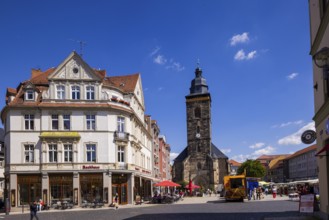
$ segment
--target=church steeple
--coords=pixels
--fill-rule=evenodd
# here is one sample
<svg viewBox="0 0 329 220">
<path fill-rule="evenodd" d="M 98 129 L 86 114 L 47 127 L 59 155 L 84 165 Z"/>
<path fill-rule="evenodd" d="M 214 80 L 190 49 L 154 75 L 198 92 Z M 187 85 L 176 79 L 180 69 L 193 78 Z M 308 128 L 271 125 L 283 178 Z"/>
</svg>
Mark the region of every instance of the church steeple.
<svg viewBox="0 0 329 220">
<path fill-rule="evenodd" d="M 190 95 L 207 94 L 208 92 L 208 86 L 206 82 L 206 79 L 202 77 L 202 70 L 199 66 L 199 63 L 195 71 L 195 78 L 191 81 L 190 94 Z"/>
</svg>

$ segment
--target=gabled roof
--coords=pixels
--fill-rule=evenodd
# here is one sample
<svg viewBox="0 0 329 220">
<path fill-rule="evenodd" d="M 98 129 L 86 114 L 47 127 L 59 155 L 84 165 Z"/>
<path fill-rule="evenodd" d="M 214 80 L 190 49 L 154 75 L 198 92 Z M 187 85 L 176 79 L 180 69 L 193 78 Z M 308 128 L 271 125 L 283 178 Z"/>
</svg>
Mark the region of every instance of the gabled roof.
<svg viewBox="0 0 329 220">
<path fill-rule="evenodd" d="M 282 160 L 283 160 L 287 157 L 289 156 L 287 155 L 282 155 L 280 156 L 279 156 L 271 160 L 268 166 L 269 166 L 269 169 L 273 169 L 278 167 L 281 162 L 282 164 Z"/>
<path fill-rule="evenodd" d="M 227 162 L 233 166 L 237 166 L 237 167 L 241 166 L 241 163 L 238 162 L 232 159 L 231 159 Z"/>
<path fill-rule="evenodd" d="M 286 156 L 290 154 L 282 154 L 280 155 L 262 155 L 255 160 L 271 160 L 280 156 Z"/>
<path fill-rule="evenodd" d="M 308 147 L 302 149 L 298 151 L 286 158 L 284 159 L 290 159 L 298 156 L 302 154 L 304 154 L 310 151 L 314 151 L 312 150 L 316 151 L 317 150 L 317 146 L 315 144 L 313 145 L 312 145 Z"/>
<path fill-rule="evenodd" d="M 138 73 L 129 75 L 122 76 L 118 76 L 106 77 L 104 81 L 104 85 L 112 86 L 116 87 L 121 90 L 125 92 L 130 93 L 134 92 L 135 89 L 140 75 L 141 74 Z"/>
</svg>

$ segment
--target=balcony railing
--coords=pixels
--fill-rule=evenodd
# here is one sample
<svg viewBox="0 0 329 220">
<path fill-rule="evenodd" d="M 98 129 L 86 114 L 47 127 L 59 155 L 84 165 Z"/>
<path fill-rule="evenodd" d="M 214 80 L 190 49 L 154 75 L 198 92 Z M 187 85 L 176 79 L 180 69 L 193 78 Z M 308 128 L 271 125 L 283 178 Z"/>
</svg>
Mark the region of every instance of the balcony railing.
<svg viewBox="0 0 329 220">
<path fill-rule="evenodd" d="M 114 136 L 114 140 L 117 141 L 121 141 L 128 142 L 129 138 L 129 133 L 123 132 L 121 132 L 115 131 Z"/>
</svg>

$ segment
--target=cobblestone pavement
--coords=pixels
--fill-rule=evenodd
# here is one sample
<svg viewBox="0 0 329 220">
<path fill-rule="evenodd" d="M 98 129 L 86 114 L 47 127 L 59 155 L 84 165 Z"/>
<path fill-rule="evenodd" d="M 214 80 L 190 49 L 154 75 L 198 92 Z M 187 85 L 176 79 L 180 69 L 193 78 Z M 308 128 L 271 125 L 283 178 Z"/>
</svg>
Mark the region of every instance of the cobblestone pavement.
<svg viewBox="0 0 329 220">
<path fill-rule="evenodd" d="M 118 210 L 108 207 L 93 209 L 76 208 L 67 210 L 55 210 L 43 211 L 38 213 L 39 219 L 56 220 L 77 219 L 81 220 L 98 219 L 96 220 L 105 219 L 125 219 L 129 220 L 142 219 L 152 219 L 160 220 L 164 219 L 168 220 L 183 219 L 193 220 L 204 219 L 208 220 L 212 219 L 235 220 L 289 220 L 307 220 L 320 219 L 309 214 L 299 213 L 298 208 L 298 202 L 294 201 L 289 201 L 286 196 L 273 199 L 270 195 L 261 200 L 246 200 L 243 202 L 227 202 L 222 198 L 214 196 L 196 197 L 187 197 L 173 204 L 154 204 L 128 205 L 120 206 Z M 29 213 L 26 209 L 23 214 L 21 210 L 16 209 L 17 212 L 12 212 L 8 215 L 0 214 L 0 218 L 5 219 L 29 219 Z"/>
</svg>

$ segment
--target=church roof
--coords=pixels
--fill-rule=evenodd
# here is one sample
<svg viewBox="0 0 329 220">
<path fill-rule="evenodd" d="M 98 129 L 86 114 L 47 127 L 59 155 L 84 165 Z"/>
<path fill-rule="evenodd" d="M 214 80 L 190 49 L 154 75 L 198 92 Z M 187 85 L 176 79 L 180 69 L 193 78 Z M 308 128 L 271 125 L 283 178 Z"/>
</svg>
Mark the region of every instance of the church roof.
<svg viewBox="0 0 329 220">
<path fill-rule="evenodd" d="M 211 146 L 211 153 L 212 151 L 211 157 L 214 158 L 219 158 L 228 159 L 228 157 L 222 152 L 212 143 Z M 175 163 L 177 160 L 177 162 L 181 162 L 181 161 L 185 160 L 188 155 L 188 151 L 187 148 L 189 147 L 185 147 L 185 149 L 174 159 Z"/>
</svg>

